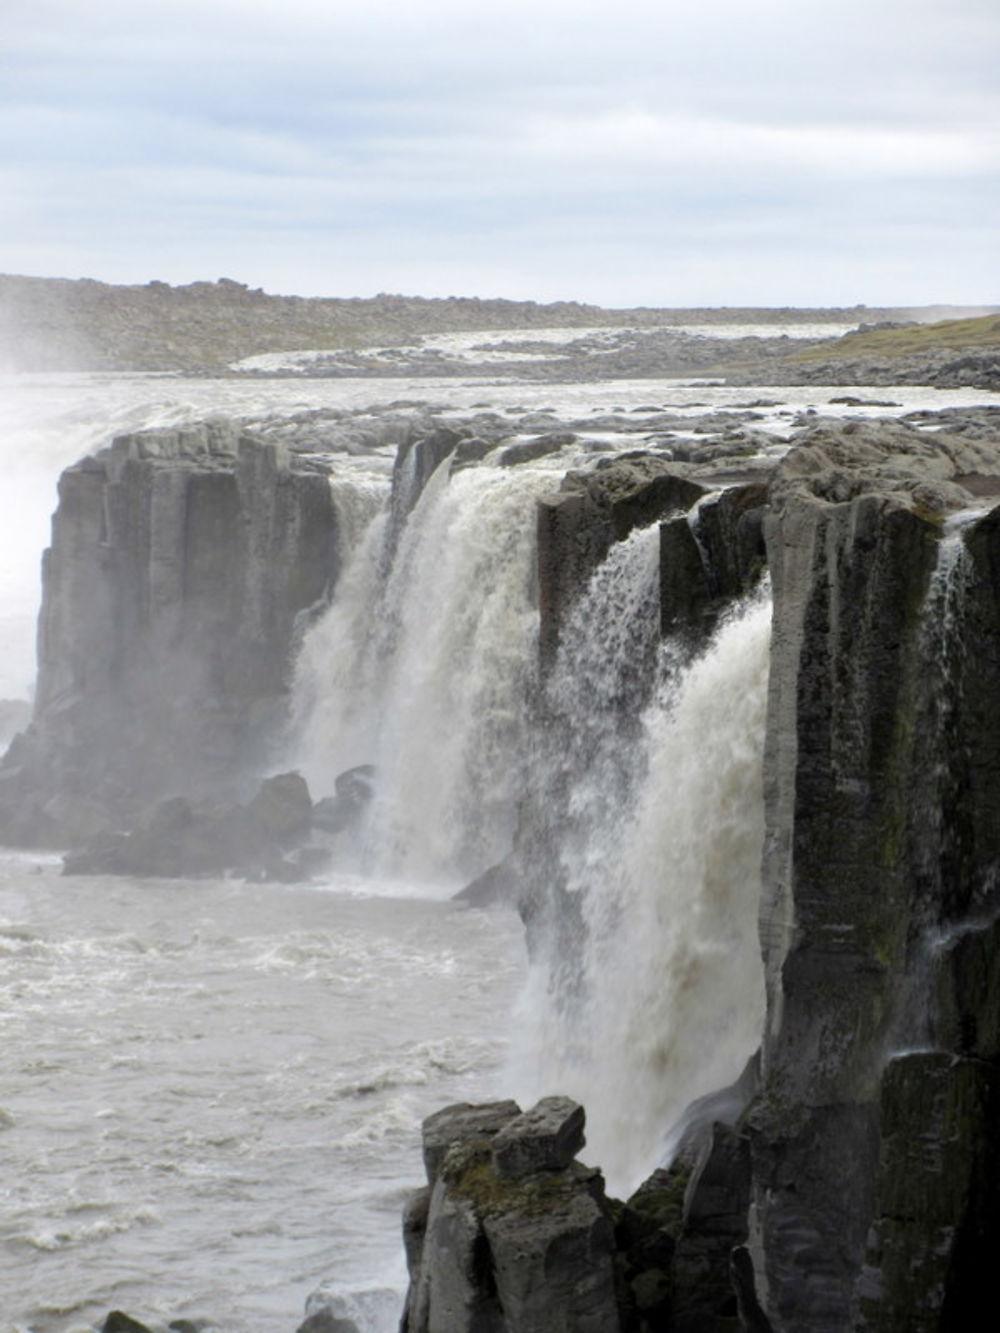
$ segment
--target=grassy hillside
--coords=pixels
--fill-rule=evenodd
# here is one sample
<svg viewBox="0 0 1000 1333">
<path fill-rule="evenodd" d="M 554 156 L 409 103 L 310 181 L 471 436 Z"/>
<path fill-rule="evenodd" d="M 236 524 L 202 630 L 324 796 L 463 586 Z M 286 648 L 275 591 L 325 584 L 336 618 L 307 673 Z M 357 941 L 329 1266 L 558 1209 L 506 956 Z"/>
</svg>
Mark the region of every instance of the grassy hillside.
<svg viewBox="0 0 1000 1333">
<path fill-rule="evenodd" d="M 797 361 L 827 361 L 838 358 L 883 357 L 895 358 L 919 355 L 932 352 L 971 349 L 1000 349 L 1000 316 L 992 314 L 976 318 L 954 319 L 899 328 L 871 329 L 847 334 L 840 338 L 814 346 L 790 359 Z"/>
</svg>

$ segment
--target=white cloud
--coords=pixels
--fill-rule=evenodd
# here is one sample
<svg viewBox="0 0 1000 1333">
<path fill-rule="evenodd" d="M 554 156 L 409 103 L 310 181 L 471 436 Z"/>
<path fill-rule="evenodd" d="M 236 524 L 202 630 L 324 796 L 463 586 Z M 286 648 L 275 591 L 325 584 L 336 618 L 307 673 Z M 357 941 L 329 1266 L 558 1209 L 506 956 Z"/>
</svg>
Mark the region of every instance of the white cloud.
<svg viewBox="0 0 1000 1333">
<path fill-rule="evenodd" d="M 724 301 L 737 273 L 812 285 L 820 278 L 851 286 L 850 299 L 894 274 L 966 290 L 975 277 L 982 299 L 997 267 L 995 247 L 978 219 L 996 215 L 1000 98 L 995 77 L 1000 19 L 992 0 L 880 0 L 878 6 L 856 0 L 718 0 L 695 11 L 686 0 L 478 0 L 368 0 L 147 0 L 143 6 L 116 0 L 7 0 L 0 86 L 0 161 L 6 164 L 0 230 L 5 268 L 79 272 L 109 278 L 185 280 L 224 271 L 257 285 L 278 274 L 285 290 L 459 290 L 530 295 L 533 287 L 582 297 L 649 284 L 705 283 L 701 299 Z"/>
</svg>

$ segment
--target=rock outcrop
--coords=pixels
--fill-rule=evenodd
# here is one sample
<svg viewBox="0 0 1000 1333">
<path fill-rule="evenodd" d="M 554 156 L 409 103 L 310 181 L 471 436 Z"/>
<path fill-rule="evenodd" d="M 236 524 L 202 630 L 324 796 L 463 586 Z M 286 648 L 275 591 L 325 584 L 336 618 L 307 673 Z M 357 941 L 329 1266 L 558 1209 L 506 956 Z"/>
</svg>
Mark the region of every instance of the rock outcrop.
<svg viewBox="0 0 1000 1333">
<path fill-rule="evenodd" d="M 118 438 L 107 450 L 69 469 L 62 475 L 50 549 L 43 564 L 44 601 L 39 631 L 39 675 L 32 725 L 15 741 L 0 771 L 0 826 L 7 841 L 56 845 L 77 842 L 108 826 L 129 826 L 148 803 L 174 793 L 226 801 L 240 796 L 247 772 L 260 772 L 285 709 L 293 651 L 301 618 L 323 604 L 337 574 L 336 520 L 328 474 L 319 462 L 252 439 L 227 422 Z"/>
<path fill-rule="evenodd" d="M 424 1153 L 429 1185 L 412 1198 L 403 1220 L 411 1282 L 402 1324 L 403 1333 L 586 1333 L 615 1333 L 620 1328 L 615 1286 L 614 1222 L 599 1173 L 572 1160 L 583 1144 L 583 1110 L 567 1099 L 551 1097 L 524 1114 L 514 1103 L 448 1107 L 424 1123 Z"/>
<path fill-rule="evenodd" d="M 956 415 L 907 422 L 815 424 L 802 431 L 767 483 L 728 488 L 712 506 L 715 527 L 690 521 L 692 478 L 659 461 L 641 465 L 659 487 L 676 488 L 678 515 L 661 523 L 663 624 L 696 650 L 708 624 L 762 566 L 762 535 L 775 601 L 765 763 L 766 837 L 760 929 L 769 994 L 758 1087 L 736 1128 L 711 1125 L 669 1171 L 656 1173 L 626 1205 L 615 1205 L 620 1328 L 673 1331 L 752 1330 L 756 1333 L 927 1333 L 975 1327 L 990 1299 L 991 1255 L 1000 1234 L 1000 1164 L 993 1130 L 1000 1107 L 1000 890 L 1000 746 L 995 686 L 1000 660 L 1000 420 Z M 630 527 L 596 473 L 571 479 L 541 513 L 539 559 L 551 657 L 562 618 L 598 561 Z M 540 849 L 524 843 L 548 883 L 532 909 L 563 921 L 558 965 L 566 967 L 581 925 Z M 431 1264 L 439 1236 L 427 1232 L 422 1263 Z M 654 494 L 645 478 L 634 494 Z"/>
<path fill-rule="evenodd" d="M 566 1097 L 547 1097 L 523 1114 L 514 1102 L 450 1106 L 428 1118 L 423 1126 L 424 1159 L 429 1185 L 413 1194 L 404 1211 L 403 1233 L 411 1279 L 401 1333 L 458 1333 L 483 1329 L 506 1333 L 739 1333 L 738 1294 L 731 1272 L 730 1253 L 746 1239 L 750 1170 L 749 1143 L 743 1134 L 718 1122 L 689 1135 L 672 1167 L 655 1172 L 626 1203 L 606 1199 L 600 1173 L 574 1160 L 584 1144 L 584 1110 Z"/>
<path fill-rule="evenodd" d="M 306 783 L 299 773 L 291 772 L 266 779 L 248 804 L 235 806 L 201 805 L 184 797 L 171 797 L 155 804 L 130 832 L 101 832 L 84 847 L 66 856 L 64 873 L 197 878 L 231 873 L 254 879 L 293 882 L 307 878 L 328 863 L 331 855 L 324 846 L 307 845 L 314 827 L 314 809 Z"/>
<path fill-rule="evenodd" d="M 996 1207 L 995 1190 L 973 1200 L 970 1179 L 985 1170 L 983 1135 L 972 1105 L 989 1103 L 994 1076 L 980 1065 L 971 1083 L 967 1053 L 943 1030 L 928 974 L 941 968 L 939 933 L 974 931 L 1000 909 L 995 890 L 995 728 L 983 696 L 983 674 L 996 642 L 995 585 L 973 567 L 994 562 L 992 514 L 949 540 L 944 515 L 975 502 L 960 480 L 969 474 L 1000 475 L 1000 441 L 972 441 L 886 424 L 807 436 L 778 468 L 765 527 L 774 589 L 771 691 L 765 770 L 767 834 L 761 928 L 769 992 L 760 1095 L 750 1111 L 755 1227 L 750 1243 L 768 1317 L 778 1331 L 958 1327 L 945 1316 L 976 1268 L 963 1248 L 986 1234 L 979 1222 Z M 968 1182 L 930 1204 L 930 1188 L 915 1186 L 905 1130 L 908 1115 L 930 1174 Z M 981 644 L 968 640 L 967 591 L 981 605 Z M 919 1296 L 910 1277 L 933 1254 L 937 1256 Z M 938 1083 L 938 1094 L 910 1095 L 924 1077 Z M 951 1105 L 968 1109 L 959 1140 Z M 898 1053 L 915 1048 L 931 1054 L 903 1058 Z M 988 1004 L 992 981 L 975 1003 Z"/>
</svg>

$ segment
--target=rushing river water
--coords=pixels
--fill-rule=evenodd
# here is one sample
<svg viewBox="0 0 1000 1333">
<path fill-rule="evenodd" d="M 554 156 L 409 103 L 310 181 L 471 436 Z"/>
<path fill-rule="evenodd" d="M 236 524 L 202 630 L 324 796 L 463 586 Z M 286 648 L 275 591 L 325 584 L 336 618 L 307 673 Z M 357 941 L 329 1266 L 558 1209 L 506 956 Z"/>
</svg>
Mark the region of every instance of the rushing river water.
<svg viewBox="0 0 1000 1333">
<path fill-rule="evenodd" d="M 325 1279 L 372 1330 L 394 1329 L 404 1277 L 398 1222 L 407 1187 L 420 1183 L 418 1131 L 421 1118 L 446 1102 L 482 1098 L 501 1091 L 508 1015 L 524 966 L 517 919 L 405 894 L 406 886 L 341 881 L 306 889 L 214 882 L 60 878 L 53 860 L 8 855 L 0 863 L 0 938 L 4 1072 L 0 1117 L 5 1163 L 0 1248 L 6 1318 L 17 1328 L 69 1329 L 123 1307 L 144 1319 L 208 1318 L 225 1328 L 261 1333 L 295 1329 L 309 1294 Z"/>
<path fill-rule="evenodd" d="M 0 1093 L 0 1140 L 5 1154 L 0 1250 L 5 1329 L 69 1333 L 120 1307 L 142 1319 L 203 1318 L 237 1333 L 294 1333 L 308 1296 L 323 1282 L 365 1333 L 395 1329 L 404 1278 L 398 1219 L 407 1188 L 420 1182 L 419 1119 L 449 1101 L 570 1091 L 593 1104 L 595 1138 L 625 1187 L 654 1162 L 667 1116 L 737 1068 L 754 1041 L 759 985 L 752 900 L 732 909 L 733 885 L 687 836 L 712 822 L 717 786 L 741 882 L 753 877 L 760 835 L 758 773 L 768 635 L 764 603 L 728 630 L 682 697 L 651 700 L 631 761 L 593 716 L 578 742 L 593 749 L 619 793 L 604 843 L 592 837 L 608 787 L 580 781 L 573 800 L 586 836 L 563 856 L 585 899 L 594 869 L 621 863 L 608 931 L 601 901 L 591 897 L 590 1001 L 600 1022 L 582 1056 L 545 1043 L 560 1036 L 537 980 L 530 986 L 517 918 L 458 907 L 445 896 L 461 878 L 504 851 L 525 743 L 523 698 L 535 637 L 528 583 L 534 498 L 559 478 L 554 466 L 462 474 L 429 487 L 385 587 L 370 584 L 392 450 L 344 463 L 343 518 L 357 552 L 335 605 L 308 638 L 300 667 L 299 761 L 312 777 L 375 758 L 385 779 L 359 859 L 373 878 L 339 876 L 307 888 L 59 876 L 59 858 L 0 852 L 0 935 L 4 1076 Z M 300 410 L 419 400 L 449 411 L 552 406 L 568 416 L 661 404 L 690 414 L 773 398 L 757 425 L 779 437 L 797 411 L 825 405 L 836 389 L 740 390 L 648 380 L 577 385 L 381 380 L 190 381 L 151 376 L 31 376 L 0 384 L 3 542 L 0 575 L 0 696 L 24 696 L 30 680 L 38 563 L 59 469 L 120 432 L 225 412 L 257 423 Z M 614 590 L 580 628 L 580 652 L 621 647 L 622 670 L 652 647 L 614 619 L 626 585 L 637 607 L 656 604 L 647 582 L 656 554 L 640 536 L 594 584 Z M 907 389 L 892 393 L 907 408 L 991 401 L 991 395 Z M 583 709 L 606 687 L 578 663 L 566 679 L 566 709 L 585 678 Z M 661 884 L 665 839 L 684 850 L 687 880 Z M 391 644 L 366 640 L 366 608 L 395 624 Z M 703 1063 L 698 1053 L 738 1027 L 745 1021 L 722 1064 Z M 681 774 L 687 803 L 672 824 L 657 816 Z M 691 1025 L 684 998 L 703 1011 L 709 994 L 713 1034 Z M 657 1068 L 689 1082 L 663 1106 Z M 662 1042 L 649 1031 L 652 993 L 662 1014 Z M 721 693 L 743 703 L 732 719 L 715 705 Z M 698 777 L 705 753 L 711 753 L 712 783 Z M 608 958 L 629 986 L 609 985 Z M 452 568 L 435 554 L 462 552 Z"/>
</svg>

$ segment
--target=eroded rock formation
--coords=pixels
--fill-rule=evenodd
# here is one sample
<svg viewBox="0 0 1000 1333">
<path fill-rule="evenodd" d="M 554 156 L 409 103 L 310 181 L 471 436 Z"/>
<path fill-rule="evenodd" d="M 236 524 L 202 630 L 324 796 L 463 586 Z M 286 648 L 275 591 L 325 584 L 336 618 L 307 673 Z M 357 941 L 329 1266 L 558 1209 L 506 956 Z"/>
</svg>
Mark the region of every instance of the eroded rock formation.
<svg viewBox="0 0 1000 1333">
<path fill-rule="evenodd" d="M 624 1210 L 629 1218 L 642 1198 L 660 1196 L 663 1225 L 638 1212 L 631 1235 L 657 1262 L 639 1274 L 616 1248 L 632 1297 L 618 1308 L 622 1325 L 666 1330 L 751 1329 L 759 1333 L 927 1332 L 973 1328 L 989 1301 L 990 1257 L 1000 1234 L 1000 1174 L 993 1128 L 1000 1108 L 997 1034 L 1000 798 L 995 681 L 1000 664 L 1000 421 L 937 417 L 933 434 L 912 423 L 818 423 L 803 432 L 767 482 L 725 491 L 716 530 L 695 530 L 683 512 L 661 524 L 663 624 L 694 639 L 760 565 L 762 530 L 775 601 L 765 768 L 766 826 L 761 933 L 769 996 L 758 1085 L 735 1130 L 703 1124 L 689 1150 L 702 1154 L 680 1202 L 670 1196 L 671 1176 L 658 1173 Z M 541 513 L 542 614 L 550 645 L 593 568 L 615 540 L 613 508 L 590 477 L 571 481 Z M 557 921 L 571 912 L 554 874 L 540 893 Z M 691 508 L 670 464 L 642 464 L 679 489 L 676 509 Z M 542 866 L 543 827 L 521 869 Z M 636 1324 L 642 1299 L 658 1312 L 648 1325 Z M 563 965 L 580 925 L 560 935 Z"/>
<path fill-rule="evenodd" d="M 44 600 L 39 630 L 39 673 L 33 723 L 10 750 L 0 774 L 0 817 L 7 840 L 55 845 L 77 842 L 109 824 L 128 826 L 145 804 L 172 793 L 232 800 L 248 773 L 263 763 L 284 711 L 298 617 L 321 604 L 336 576 L 336 523 L 328 476 L 320 465 L 244 435 L 228 422 L 118 438 L 107 450 L 68 469 L 62 476 L 51 544 L 43 565 Z"/>
</svg>

